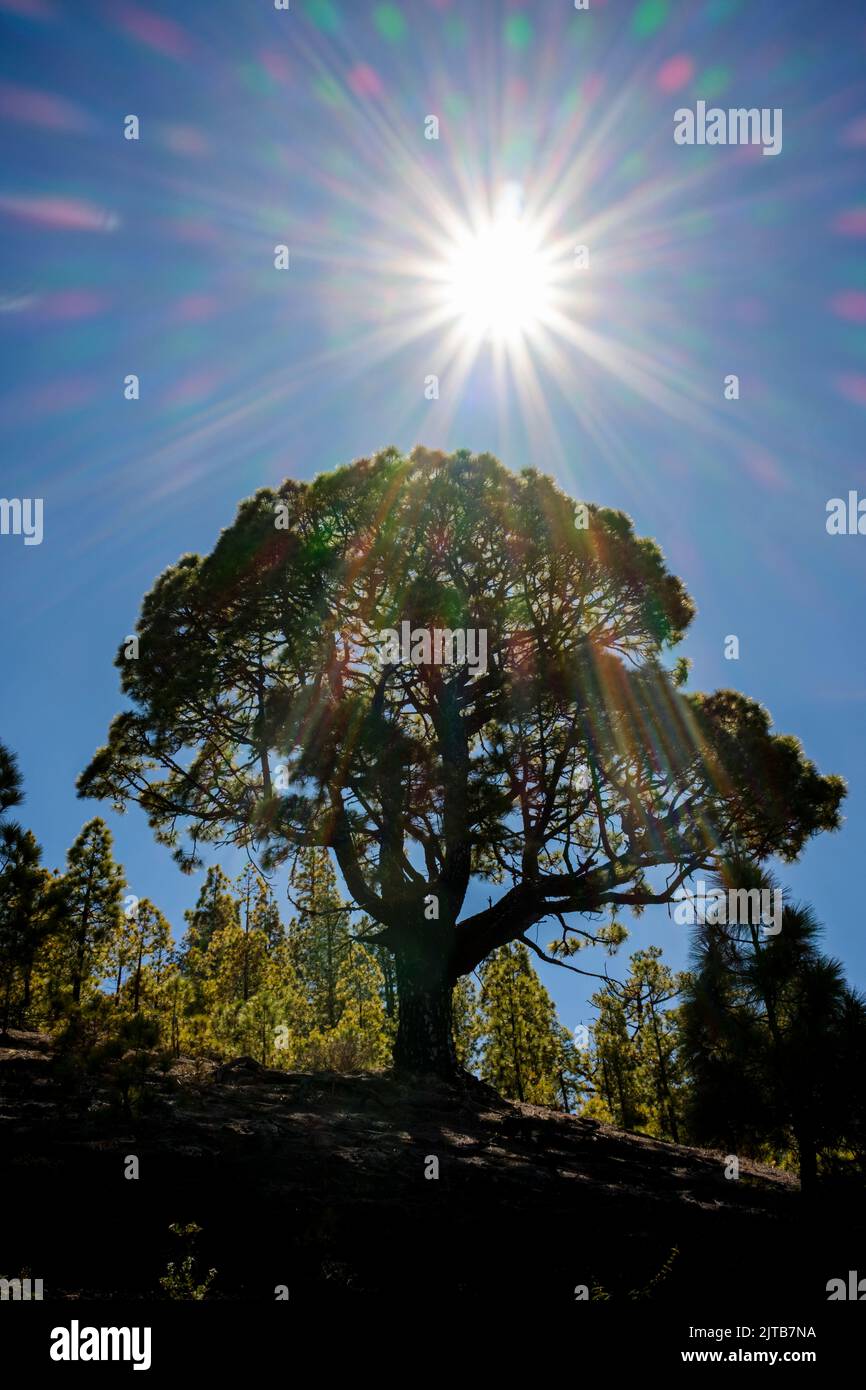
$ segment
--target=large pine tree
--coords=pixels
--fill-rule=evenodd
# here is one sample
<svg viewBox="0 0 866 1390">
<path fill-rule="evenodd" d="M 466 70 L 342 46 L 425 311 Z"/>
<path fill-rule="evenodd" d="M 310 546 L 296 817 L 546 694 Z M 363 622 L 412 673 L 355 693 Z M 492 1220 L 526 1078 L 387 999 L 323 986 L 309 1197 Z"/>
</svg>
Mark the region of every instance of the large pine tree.
<svg viewBox="0 0 866 1390">
<path fill-rule="evenodd" d="M 369 938 L 392 954 L 400 1003 L 395 1059 L 402 1068 L 452 1073 L 456 1065 L 451 1016 L 453 985 L 503 945 L 526 940 L 534 924 L 556 918 L 567 935 L 582 935 L 605 909 L 671 902 L 688 876 L 709 868 L 737 842 L 755 859 L 796 858 L 810 836 L 838 825 L 843 783 L 818 772 L 794 739 L 773 734 L 768 712 L 736 691 L 684 694 L 686 667 L 672 652 L 694 618 L 693 604 L 657 548 L 623 513 L 573 501 L 534 469 L 512 474 L 490 456 L 389 450 L 307 483 L 289 482 L 246 500 L 210 556 L 186 555 L 157 581 L 139 617 L 140 660 L 116 659 L 129 705 L 79 781 L 81 795 L 142 803 L 157 834 L 188 868 L 207 841 L 262 846 L 273 868 L 315 845 L 333 852 L 354 905 L 374 924 Z M 484 661 L 434 659 L 432 640 L 448 631 L 485 641 Z M 505 886 L 485 909 L 465 911 L 472 880 Z M 405 624 L 428 637 L 415 651 L 395 657 L 391 632 Z"/>
</svg>

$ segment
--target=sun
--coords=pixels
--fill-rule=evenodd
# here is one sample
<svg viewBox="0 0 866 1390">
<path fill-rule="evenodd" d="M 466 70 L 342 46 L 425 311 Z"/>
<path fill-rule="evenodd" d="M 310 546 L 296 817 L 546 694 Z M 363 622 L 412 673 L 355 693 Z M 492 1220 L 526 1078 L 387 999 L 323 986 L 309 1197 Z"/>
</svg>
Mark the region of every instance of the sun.
<svg viewBox="0 0 866 1390">
<path fill-rule="evenodd" d="M 470 337 L 500 345 L 516 345 L 544 323 L 550 307 L 551 283 L 549 260 L 540 243 L 540 236 L 514 207 L 504 206 L 487 221 L 461 232 L 446 255 L 443 272 L 446 311 L 457 320 Z"/>
</svg>

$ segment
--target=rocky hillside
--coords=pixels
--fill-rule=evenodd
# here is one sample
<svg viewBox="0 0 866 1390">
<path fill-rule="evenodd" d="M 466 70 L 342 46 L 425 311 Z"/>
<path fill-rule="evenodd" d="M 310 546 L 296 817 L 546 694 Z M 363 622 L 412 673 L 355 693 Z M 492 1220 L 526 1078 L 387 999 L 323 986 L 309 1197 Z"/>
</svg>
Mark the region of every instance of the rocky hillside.
<svg viewBox="0 0 866 1390">
<path fill-rule="evenodd" d="M 743 1162 L 738 1182 L 724 1178 L 724 1155 L 652 1140 L 533 1106 L 508 1103 L 477 1081 L 456 1085 L 382 1075 L 300 1074 L 266 1069 L 246 1057 L 221 1066 L 181 1059 L 167 1069 L 133 1057 L 101 1076 L 75 1070 L 53 1055 L 47 1038 L 17 1033 L 0 1052 L 0 1178 L 5 1196 L 0 1275 L 42 1277 L 47 1298 L 163 1298 L 159 1280 L 170 1262 L 193 1252 L 199 1276 L 214 1268 L 208 1299 L 272 1300 L 283 1285 L 293 1301 L 492 1298 L 524 1288 L 532 1305 L 574 1304 L 576 1286 L 587 1285 L 594 1298 L 672 1300 L 773 1294 L 772 1302 L 824 1300 L 826 1280 L 855 1266 L 865 1247 L 862 1211 L 837 1219 L 831 1194 L 816 1211 L 807 1209 L 791 1176 Z M 172 1222 L 202 1227 L 194 1247 L 169 1230 Z"/>
</svg>

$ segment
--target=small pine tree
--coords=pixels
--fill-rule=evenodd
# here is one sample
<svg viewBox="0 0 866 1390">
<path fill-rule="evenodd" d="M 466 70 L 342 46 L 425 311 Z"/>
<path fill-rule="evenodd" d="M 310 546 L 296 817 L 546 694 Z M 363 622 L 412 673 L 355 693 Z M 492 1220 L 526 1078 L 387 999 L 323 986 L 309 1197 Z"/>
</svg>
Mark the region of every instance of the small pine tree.
<svg viewBox="0 0 866 1390">
<path fill-rule="evenodd" d="M 151 901 L 144 898 L 124 911 L 122 921 L 109 952 L 110 977 L 115 981 L 115 999 L 120 1004 L 124 972 L 128 971 L 126 1001 L 133 1014 L 139 1013 L 144 995 L 148 990 L 149 972 L 148 967 L 153 965 L 157 968 L 169 953 L 171 941 L 171 931 L 168 922 Z"/>
<path fill-rule="evenodd" d="M 481 1006 L 484 1035 L 481 1062 L 481 1077 L 507 1097 L 536 1104 L 564 1108 L 563 1075 L 572 1069 L 565 1042 L 567 1035 L 557 1021 L 553 1002 L 537 975 L 525 944 L 514 942 L 497 950 L 482 966 Z"/>
<path fill-rule="evenodd" d="M 281 1027 L 285 1024 L 286 1013 L 284 996 L 262 987 L 245 1002 L 240 1005 L 235 1020 L 235 1035 L 243 1054 L 253 1056 L 265 1066 L 270 1066 L 277 1059 Z"/>
<path fill-rule="evenodd" d="M 13 1008 L 20 1022 L 24 1022 L 30 1005 L 31 983 L 35 959 L 42 943 L 56 924 L 57 898 L 53 877 L 40 864 L 41 850 L 33 835 L 15 827 L 5 844 L 0 871 L 0 1035 L 7 1035 Z"/>
<path fill-rule="evenodd" d="M 153 965 L 151 987 L 154 1013 L 159 1025 L 161 1045 L 177 1057 L 182 1051 L 193 1051 L 189 1044 L 187 1019 L 200 1017 L 195 1013 L 196 987 L 184 971 L 179 953 L 169 952 L 163 963 Z"/>
<path fill-rule="evenodd" d="M 56 924 L 57 897 L 53 876 L 41 867 L 41 849 L 32 833 L 6 817 L 6 812 L 22 803 L 24 796 L 22 782 L 16 759 L 4 745 L 0 743 L 0 1034 L 6 1037 L 13 1010 L 20 1021 L 24 1023 L 30 1005 L 31 985 L 35 958 L 44 940 Z"/>
<path fill-rule="evenodd" d="M 684 976 L 676 976 L 661 961 L 661 948 L 652 946 L 631 956 L 629 977 L 626 983 L 624 1003 L 631 1027 L 640 1107 L 645 1117 L 645 1126 L 650 1133 L 679 1142 L 685 1083 L 683 1065 L 678 1048 L 679 1038 L 678 1016 L 676 1010 L 666 1010 L 664 1006 L 679 995 L 684 985 Z"/>
<path fill-rule="evenodd" d="M 269 1006 L 273 1005 L 273 1051 L 269 1063 L 278 1067 L 288 1068 L 298 1065 L 304 1043 L 312 1026 L 311 1010 L 292 958 L 291 946 L 287 938 L 283 938 L 271 951 L 266 964 L 260 992 Z"/>
<path fill-rule="evenodd" d="M 352 943 L 342 962 L 334 991 L 339 1022 L 332 1028 L 323 1027 L 311 1013 L 311 1025 L 302 1037 L 296 1034 L 294 1053 L 297 1064 L 314 1070 L 329 1069 L 348 1071 L 381 1069 L 390 1061 L 393 1031 L 386 1013 L 382 996 L 382 974 L 375 957 L 361 943 Z"/>
<path fill-rule="evenodd" d="M 269 951 L 279 944 L 282 936 L 282 928 L 277 907 L 268 884 L 256 867 L 249 863 L 236 879 L 238 911 L 244 935 L 244 943 L 241 989 L 243 1001 L 247 1001 L 258 987 L 258 982 L 261 972 L 261 963 Z"/>
<path fill-rule="evenodd" d="M 384 1005 L 382 972 L 373 954 L 362 944 L 354 942 L 342 962 L 337 983 L 337 1000 L 340 1016 L 337 1030 L 345 1037 L 354 1039 L 356 1054 L 354 1069 L 379 1069 L 387 1065 L 390 1060 L 393 1037 Z"/>
<path fill-rule="evenodd" d="M 221 928 L 230 925 L 239 924 L 239 904 L 232 894 L 230 881 L 219 866 L 209 866 L 194 909 L 184 912 L 187 928 L 183 942 L 185 956 L 190 960 L 190 973 L 194 973 L 194 963 L 207 948 L 214 933 Z"/>
<path fill-rule="evenodd" d="M 471 976 L 461 976 L 454 987 L 452 998 L 452 1016 L 455 1047 L 458 1062 L 466 1071 L 473 1071 L 478 1062 L 483 1026 L 479 1003 L 478 991 Z"/>
<path fill-rule="evenodd" d="M 627 1009 L 622 993 L 611 985 L 594 994 L 591 1001 L 597 1010 L 597 1018 L 591 1029 L 592 1039 L 590 1074 L 594 1090 L 594 1100 L 585 1109 L 583 1113 L 605 1120 L 625 1129 L 635 1130 L 645 1123 L 646 1116 L 641 1106 L 641 1089 L 638 1074 L 638 1059 L 629 1030 Z"/>
<path fill-rule="evenodd" d="M 124 884 L 123 870 L 114 862 L 112 834 L 103 820 L 97 817 L 86 824 L 67 853 L 67 868 L 62 880 L 64 907 L 63 945 L 72 1003 L 78 1006 L 84 989 L 89 986 L 98 987 L 104 977 L 109 946 L 122 923 L 121 895 Z"/>
<path fill-rule="evenodd" d="M 290 923 L 289 934 L 294 962 L 311 1007 L 314 1026 L 324 1031 L 335 1028 L 340 1020 L 342 1005 L 338 984 L 341 970 L 353 945 L 348 914 L 337 892 L 336 878 L 328 852 L 316 847 L 301 851 L 291 875 L 292 897 L 299 915 Z"/>
<path fill-rule="evenodd" d="M 240 933 L 240 905 L 232 894 L 230 881 L 219 866 L 209 866 L 194 908 L 183 913 L 187 927 L 178 957 L 179 969 L 188 986 L 177 990 L 178 1004 L 182 999 L 182 1011 L 179 1018 L 181 1046 L 196 1055 L 208 1049 L 209 1015 L 215 1005 L 237 997 L 234 988 L 215 988 L 213 982 L 224 963 L 219 947 L 233 941 L 237 959 L 237 943 Z M 218 944 L 214 951 L 209 952 L 215 938 Z"/>
<path fill-rule="evenodd" d="M 220 928 L 214 933 L 202 958 L 201 971 L 206 1007 L 245 1003 L 254 995 L 262 980 L 268 953 L 268 939 L 264 932 L 255 928 L 246 930 L 236 922 Z"/>
</svg>

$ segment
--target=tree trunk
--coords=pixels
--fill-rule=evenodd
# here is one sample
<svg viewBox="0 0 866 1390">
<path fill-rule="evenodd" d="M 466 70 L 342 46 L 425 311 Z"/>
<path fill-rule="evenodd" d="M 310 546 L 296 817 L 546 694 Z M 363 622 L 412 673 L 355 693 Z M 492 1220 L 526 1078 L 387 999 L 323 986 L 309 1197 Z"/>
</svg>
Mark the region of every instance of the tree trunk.
<svg viewBox="0 0 866 1390">
<path fill-rule="evenodd" d="M 422 959 L 414 951 L 411 955 L 397 954 L 396 965 L 398 1004 L 398 1026 L 394 1049 L 394 1069 L 416 1073 L 430 1073 L 442 1076 L 454 1076 L 460 1072 L 452 1030 L 452 983 L 442 960 Z"/>
<path fill-rule="evenodd" d="M 72 1000 L 75 1005 L 80 1004 L 81 990 L 84 974 L 84 967 L 86 956 L 86 944 L 84 940 L 81 940 L 78 946 L 75 965 L 72 980 Z"/>
<path fill-rule="evenodd" d="M 142 962 L 143 946 L 143 941 L 140 937 L 136 970 L 134 980 L 133 1003 L 133 1013 L 138 1014 L 140 1003 L 140 993 Z"/>
<path fill-rule="evenodd" d="M 386 947 L 378 946 L 372 946 L 372 952 L 382 971 L 384 983 L 384 1005 L 386 1014 L 389 1020 L 393 1020 L 397 1014 L 396 986 L 394 961 L 392 953 Z"/>
</svg>

